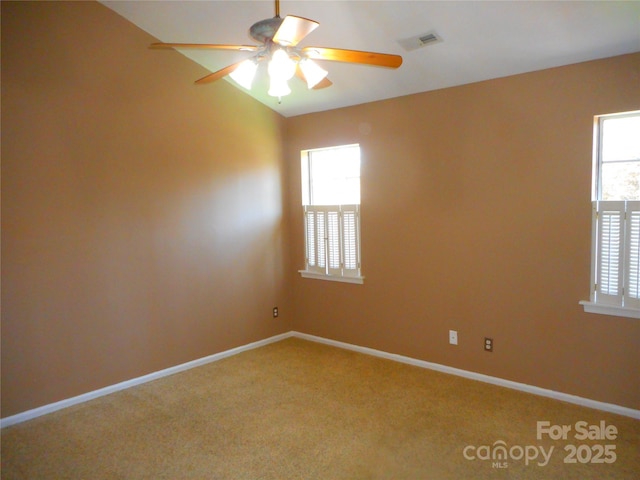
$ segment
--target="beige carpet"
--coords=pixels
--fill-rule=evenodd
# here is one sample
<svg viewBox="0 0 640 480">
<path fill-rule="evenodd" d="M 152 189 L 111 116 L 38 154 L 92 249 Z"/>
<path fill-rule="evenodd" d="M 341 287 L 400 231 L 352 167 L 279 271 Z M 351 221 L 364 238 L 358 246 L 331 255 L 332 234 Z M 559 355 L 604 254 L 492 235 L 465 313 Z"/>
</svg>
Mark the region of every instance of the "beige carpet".
<svg viewBox="0 0 640 480">
<path fill-rule="evenodd" d="M 2 478 L 14 479 L 460 479 L 640 479 L 640 421 L 314 343 L 296 339 L 289 339 L 88 402 L 2 430 Z M 575 423 L 583 421 L 590 425 L 611 424 L 619 431 L 615 440 L 575 440 Z M 566 440 L 536 439 L 536 421 L 573 427 Z M 503 461 L 481 459 L 499 452 L 499 445 L 506 445 L 507 455 Z M 540 449 L 547 453 L 554 447 L 546 464 Z M 575 457 L 564 447 L 575 444 Z M 528 461 L 520 454 L 534 457 L 534 449 L 539 458 Z M 580 463 L 596 459 L 612 463 Z"/>
</svg>

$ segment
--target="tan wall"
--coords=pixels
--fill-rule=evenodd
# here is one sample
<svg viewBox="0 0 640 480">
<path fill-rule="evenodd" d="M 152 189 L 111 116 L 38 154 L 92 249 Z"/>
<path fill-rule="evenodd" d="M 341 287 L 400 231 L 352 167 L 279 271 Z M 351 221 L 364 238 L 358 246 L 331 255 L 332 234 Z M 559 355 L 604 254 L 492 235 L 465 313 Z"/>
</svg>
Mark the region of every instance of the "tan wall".
<svg viewBox="0 0 640 480">
<path fill-rule="evenodd" d="M 299 150 L 358 142 L 362 148 L 362 247 L 364 286 L 295 278 L 293 285 L 295 307 L 294 328 L 300 331 L 633 408 L 640 408 L 640 321 L 584 313 L 578 302 L 589 298 L 590 268 L 590 205 L 593 115 L 639 109 L 640 54 L 635 54 L 287 119 L 287 160 L 291 166 L 291 245 L 297 269 L 303 266 Z M 448 346 L 448 329 L 458 330 L 459 346 Z M 483 337 L 494 337 L 494 353 L 483 352 Z"/>
<path fill-rule="evenodd" d="M 289 330 L 298 330 L 639 409 L 640 322 L 583 313 L 577 302 L 588 297 L 592 116 L 598 114 L 640 108 L 638 89 L 640 55 L 621 57 L 284 120 L 225 82 L 194 88 L 190 83 L 208 72 L 176 53 L 147 50 L 153 39 L 98 3 L 2 3 L 2 417 Z M 355 142 L 363 146 L 362 186 L 364 286 L 301 279 L 291 273 L 302 266 L 302 233 L 299 196 L 299 150 Z M 483 336 L 495 338 L 495 353 L 482 352 Z M 448 329 L 459 330 L 460 346 L 447 345 Z M 270 318 L 274 305 L 280 306 L 280 319 Z"/>
<path fill-rule="evenodd" d="M 149 51 L 153 38 L 98 3 L 2 2 L 2 413 L 3 417 L 290 330 L 285 282 L 287 270 L 283 213 L 282 117 L 224 82 L 198 87 L 191 83 L 208 72 L 174 51 Z M 273 320 L 270 308 L 278 304 L 283 315 Z"/>
</svg>

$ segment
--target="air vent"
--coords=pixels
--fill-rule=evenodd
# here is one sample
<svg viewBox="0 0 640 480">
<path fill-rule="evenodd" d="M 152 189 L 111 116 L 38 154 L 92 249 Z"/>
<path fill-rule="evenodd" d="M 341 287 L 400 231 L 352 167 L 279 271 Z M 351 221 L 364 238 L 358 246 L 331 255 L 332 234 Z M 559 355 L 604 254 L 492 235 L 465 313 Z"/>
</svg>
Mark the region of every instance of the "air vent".
<svg viewBox="0 0 640 480">
<path fill-rule="evenodd" d="M 438 41 L 438 39 L 436 35 L 432 33 L 430 33 L 423 36 L 419 37 L 419 41 L 421 45 L 425 45 L 425 44 Z"/>
<path fill-rule="evenodd" d="M 406 51 L 410 51 L 418 49 L 432 44 L 437 43 L 442 41 L 441 37 L 434 32 L 428 32 L 422 34 L 398 41 L 398 42 Z"/>
</svg>

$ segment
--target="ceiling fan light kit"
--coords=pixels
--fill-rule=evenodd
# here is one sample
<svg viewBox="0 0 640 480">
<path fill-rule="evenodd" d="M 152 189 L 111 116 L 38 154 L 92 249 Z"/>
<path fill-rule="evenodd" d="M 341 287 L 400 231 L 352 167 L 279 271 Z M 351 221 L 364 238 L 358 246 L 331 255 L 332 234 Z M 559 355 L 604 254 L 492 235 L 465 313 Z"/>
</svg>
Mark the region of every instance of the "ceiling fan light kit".
<svg viewBox="0 0 640 480">
<path fill-rule="evenodd" d="M 258 69 L 258 64 L 266 59 L 268 63 L 267 70 L 270 82 L 268 94 L 279 99 L 291 93 L 288 81 L 296 76 L 307 83 L 308 90 L 329 87 L 333 83 L 327 78 L 328 72 L 312 60 L 323 60 L 370 65 L 397 69 L 402 63 L 402 57 L 398 55 L 320 47 L 311 47 L 297 48 L 298 43 L 319 26 L 318 22 L 297 16 L 287 15 L 283 20 L 279 15 L 279 0 L 275 0 L 275 17 L 259 21 L 252 25 L 249 31 L 250 36 L 262 45 L 258 46 L 244 45 L 171 43 L 153 43 L 150 48 L 187 48 L 249 51 L 256 52 L 253 57 L 228 66 L 197 80 L 196 84 L 210 83 L 228 75 L 243 88 L 250 90 Z"/>
<path fill-rule="evenodd" d="M 285 50 L 281 49 L 276 49 L 271 56 L 268 66 L 268 72 L 271 79 L 275 79 L 288 81 L 294 76 L 296 68 L 296 64 Z"/>
<path fill-rule="evenodd" d="M 311 89 L 324 79 L 328 75 L 328 71 L 325 70 L 312 60 L 308 58 L 304 58 L 298 63 L 306 81 L 309 89 Z"/>
<path fill-rule="evenodd" d="M 275 78 L 271 77 L 270 80 L 270 86 L 268 92 L 269 96 L 276 97 L 280 100 L 283 96 L 290 95 L 291 91 L 287 81 L 281 78 Z"/>
<path fill-rule="evenodd" d="M 232 71 L 229 75 L 233 80 L 245 89 L 250 90 L 255 76 L 258 65 L 253 58 L 252 59 L 248 59 L 240 63 L 236 69 Z"/>
</svg>

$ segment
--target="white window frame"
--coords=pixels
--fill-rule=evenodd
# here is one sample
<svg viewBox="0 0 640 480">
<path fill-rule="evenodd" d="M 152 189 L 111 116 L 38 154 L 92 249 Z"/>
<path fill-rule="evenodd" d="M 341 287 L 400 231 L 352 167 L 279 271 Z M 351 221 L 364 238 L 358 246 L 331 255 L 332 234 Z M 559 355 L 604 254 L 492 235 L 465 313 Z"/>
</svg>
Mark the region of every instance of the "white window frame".
<svg viewBox="0 0 640 480">
<path fill-rule="evenodd" d="M 595 118 L 594 137 L 594 164 L 593 175 L 591 277 L 591 287 L 590 300 L 580 302 L 586 312 L 633 318 L 640 318 L 640 201 L 622 200 L 601 200 L 602 139 L 602 124 L 605 119 L 626 116 L 639 116 L 640 112 L 631 112 L 623 114 L 599 116 Z"/>
<path fill-rule="evenodd" d="M 358 284 L 363 284 L 364 278 L 361 274 L 360 229 L 360 205 L 312 205 L 311 192 L 311 182 L 309 165 L 310 157 L 314 150 L 301 151 L 302 183 L 303 187 L 302 196 L 304 227 L 305 251 L 305 268 L 299 272 L 303 278 L 308 278 Z M 351 147 L 354 145 L 347 145 L 333 148 Z"/>
</svg>

